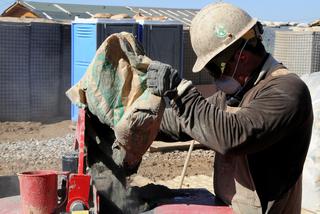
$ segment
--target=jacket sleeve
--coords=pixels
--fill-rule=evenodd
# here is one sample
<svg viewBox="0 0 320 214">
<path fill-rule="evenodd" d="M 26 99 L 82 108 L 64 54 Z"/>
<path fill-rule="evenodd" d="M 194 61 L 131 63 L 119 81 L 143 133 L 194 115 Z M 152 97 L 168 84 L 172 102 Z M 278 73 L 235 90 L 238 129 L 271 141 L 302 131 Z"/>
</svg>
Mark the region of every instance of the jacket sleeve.
<svg viewBox="0 0 320 214">
<path fill-rule="evenodd" d="M 222 103 L 210 103 L 200 95 L 196 88 L 192 88 L 172 103 L 173 108 L 178 116 L 179 123 L 178 130 L 185 133 L 192 138 L 205 145 L 222 154 L 233 153 L 237 153 L 242 154 L 255 152 L 266 148 L 276 142 L 284 136 L 293 131 L 302 124 L 306 117 L 310 116 L 312 110 L 309 92 L 305 84 L 295 75 L 286 75 L 271 80 L 261 89 L 254 99 L 245 106 L 243 106 L 235 113 L 226 112 L 220 107 Z"/>
<path fill-rule="evenodd" d="M 171 108 L 166 108 L 164 112 L 160 127 L 160 130 L 156 139 L 157 140 L 165 141 L 167 142 L 184 141 L 188 141 L 194 139 L 188 135 L 189 134 L 185 133 L 184 127 L 181 123 L 181 121 L 177 114 L 177 112 Z M 225 104 L 226 98 L 225 94 L 220 91 L 215 93 L 211 96 L 206 99 L 208 103 L 215 103 L 215 104 L 220 106 L 221 109 L 225 108 Z"/>
</svg>

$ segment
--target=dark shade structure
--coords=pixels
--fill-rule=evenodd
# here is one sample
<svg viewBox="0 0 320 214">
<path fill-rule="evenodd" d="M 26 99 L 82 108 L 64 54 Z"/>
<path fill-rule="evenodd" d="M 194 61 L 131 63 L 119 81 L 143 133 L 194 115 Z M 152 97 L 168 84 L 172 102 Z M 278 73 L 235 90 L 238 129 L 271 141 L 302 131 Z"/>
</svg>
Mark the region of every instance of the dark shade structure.
<svg viewBox="0 0 320 214">
<path fill-rule="evenodd" d="M 48 121 L 54 118 L 61 117 L 66 117 L 70 111 L 67 107 L 69 104 L 63 90 L 70 87 L 70 75 L 66 75 L 70 70 L 70 44 L 70 26 L 66 25 L 52 23 L 30 22 L 0 22 L 0 34 L 1 38 L 0 45 L 1 46 L 0 53 L 0 100 L 0 121 L 24 121 L 28 120 L 35 121 Z"/>
<path fill-rule="evenodd" d="M 184 72 L 183 65 L 183 26 L 181 23 L 169 21 L 160 21 L 162 22 L 154 21 L 144 21 L 139 23 L 139 39 L 143 46 L 146 54 L 149 57 L 153 60 L 157 60 L 171 65 L 178 70 L 182 77 Z"/>
</svg>

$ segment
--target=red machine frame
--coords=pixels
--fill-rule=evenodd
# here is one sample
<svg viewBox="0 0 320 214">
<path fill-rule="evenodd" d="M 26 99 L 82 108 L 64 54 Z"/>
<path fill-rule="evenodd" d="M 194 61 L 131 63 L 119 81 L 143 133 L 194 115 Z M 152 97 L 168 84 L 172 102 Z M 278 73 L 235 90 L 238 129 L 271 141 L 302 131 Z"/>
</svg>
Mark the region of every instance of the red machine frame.
<svg viewBox="0 0 320 214">
<path fill-rule="evenodd" d="M 86 174 L 85 167 L 85 156 L 86 158 L 85 149 L 85 119 L 86 113 L 85 109 L 79 109 L 77 125 L 76 130 L 75 145 L 75 149 L 79 149 L 78 168 L 78 174 L 71 174 L 69 178 L 68 199 L 66 209 L 67 212 L 71 212 L 72 206 L 75 202 L 84 205 L 89 211 L 89 201 L 90 193 L 91 175 Z"/>
</svg>

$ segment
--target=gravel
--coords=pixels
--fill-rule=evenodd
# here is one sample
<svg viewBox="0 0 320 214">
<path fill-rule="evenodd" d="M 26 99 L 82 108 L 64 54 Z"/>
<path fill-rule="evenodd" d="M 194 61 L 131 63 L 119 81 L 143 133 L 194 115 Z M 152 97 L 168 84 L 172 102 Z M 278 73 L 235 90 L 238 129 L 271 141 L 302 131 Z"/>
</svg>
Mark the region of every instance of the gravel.
<svg viewBox="0 0 320 214">
<path fill-rule="evenodd" d="M 64 135 L 64 137 L 56 137 L 45 139 L 37 139 L 33 138 L 26 140 L 5 140 L 0 137 L 0 175 L 12 175 L 18 172 L 34 170 L 41 170 L 48 169 L 61 171 L 62 167 L 61 158 L 63 154 L 73 151 L 73 147 L 74 133 L 69 133 Z M 147 152 L 143 157 L 143 159 L 137 174 L 155 181 L 172 179 L 180 175 L 187 155 L 187 151 L 178 151 L 164 152 L 159 152 L 151 153 Z M 192 152 L 187 171 L 187 176 L 198 175 L 206 175 L 211 176 L 212 172 L 212 161 L 215 153 L 211 150 L 197 149 Z"/>
<path fill-rule="evenodd" d="M 0 175 L 11 175 L 23 171 L 45 169 L 61 170 L 61 158 L 63 154 L 68 152 L 73 151 L 73 144 L 74 134 L 68 134 L 63 137 L 57 137 L 44 140 L 31 139 L 27 140 L 9 141 L 0 140 Z"/>
</svg>

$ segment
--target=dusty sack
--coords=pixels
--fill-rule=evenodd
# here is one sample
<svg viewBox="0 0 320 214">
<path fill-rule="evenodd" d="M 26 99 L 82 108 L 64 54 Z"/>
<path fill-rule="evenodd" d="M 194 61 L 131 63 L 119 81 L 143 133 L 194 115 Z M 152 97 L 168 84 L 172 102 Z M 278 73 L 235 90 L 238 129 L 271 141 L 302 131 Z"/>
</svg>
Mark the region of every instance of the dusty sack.
<svg viewBox="0 0 320 214">
<path fill-rule="evenodd" d="M 112 144 L 112 148 L 113 152 L 112 156 L 117 165 L 123 166 L 126 165 L 130 167 L 137 165 L 148 148 L 157 135 L 165 105 L 161 98 L 153 95 L 146 89 L 146 71 L 151 60 L 145 56 L 142 48 L 136 41 L 133 35 L 128 33 L 122 32 L 123 33 L 113 34 L 106 39 L 97 51 L 85 74 L 79 82 L 66 92 L 71 102 L 82 108 L 87 107 L 91 113 L 97 117 L 101 123 L 105 124 L 113 129 L 116 139 Z"/>
<path fill-rule="evenodd" d="M 320 84 L 320 72 L 313 72 L 315 73 L 307 74 L 303 75 L 301 78 L 307 85 L 310 91 L 311 96 L 312 100 L 314 120 L 313 124 L 312 135 L 308 152 L 304 166 L 302 185 L 302 207 L 307 210 L 311 211 L 315 213 L 320 213 Z"/>
</svg>

